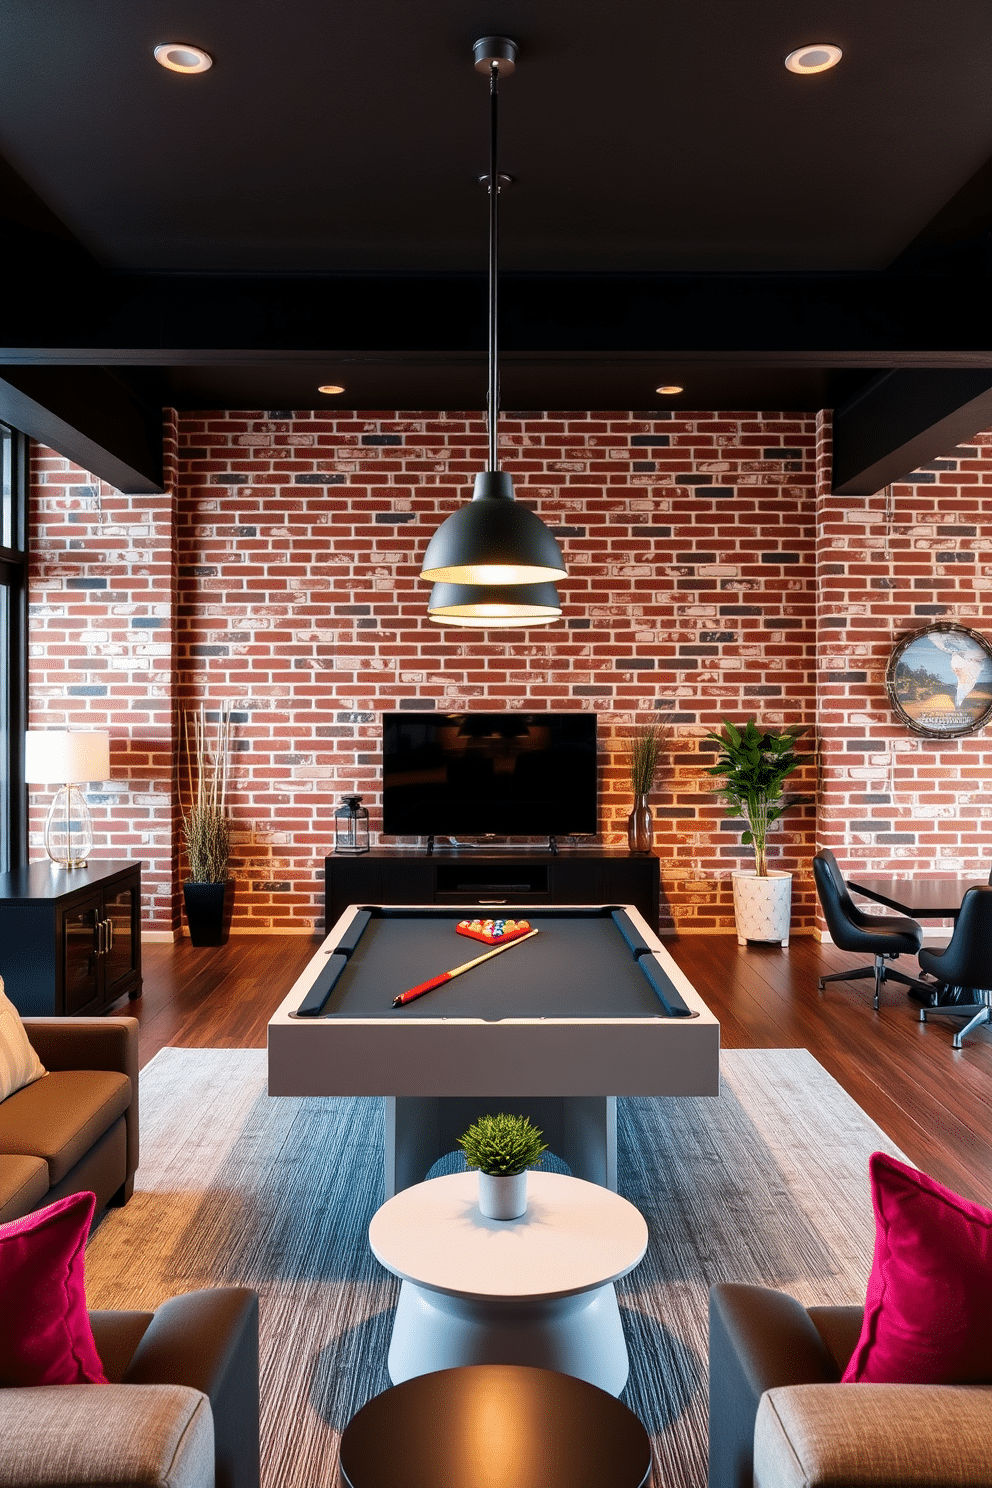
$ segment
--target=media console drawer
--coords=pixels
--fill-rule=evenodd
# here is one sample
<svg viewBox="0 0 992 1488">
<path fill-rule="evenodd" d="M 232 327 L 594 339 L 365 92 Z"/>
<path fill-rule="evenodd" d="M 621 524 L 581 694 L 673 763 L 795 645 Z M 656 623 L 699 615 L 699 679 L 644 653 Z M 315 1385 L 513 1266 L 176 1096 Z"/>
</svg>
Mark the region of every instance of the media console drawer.
<svg viewBox="0 0 992 1488">
<path fill-rule="evenodd" d="M 439 850 L 375 848 L 360 856 L 328 855 L 325 859 L 325 921 L 328 929 L 349 904 L 457 904 L 497 908 L 503 905 L 633 903 L 656 932 L 659 924 L 660 864 L 655 855 L 636 857 L 619 848 L 564 849 L 556 855 L 546 852 L 521 853 L 488 851 Z"/>
<path fill-rule="evenodd" d="M 435 901 L 460 894 L 472 897 L 479 894 L 490 895 L 522 895 L 547 897 L 549 892 L 549 870 L 547 864 L 506 863 L 464 863 L 452 864 L 439 860 L 435 872 Z"/>
</svg>

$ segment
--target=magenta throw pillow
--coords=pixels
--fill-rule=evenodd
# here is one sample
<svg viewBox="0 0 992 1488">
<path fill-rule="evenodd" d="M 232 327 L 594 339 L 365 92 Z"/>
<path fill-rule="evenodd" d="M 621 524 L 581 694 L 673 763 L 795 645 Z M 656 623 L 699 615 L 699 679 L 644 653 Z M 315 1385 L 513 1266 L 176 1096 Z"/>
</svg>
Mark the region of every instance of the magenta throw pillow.
<svg viewBox="0 0 992 1488">
<path fill-rule="evenodd" d="M 859 1341 L 843 1376 L 843 1382 L 946 1384 L 992 1384 L 992 1210 L 960 1197 L 930 1177 L 878 1151 L 869 1161 L 876 1234 L 873 1264 L 867 1287 L 864 1321 Z"/>
<path fill-rule="evenodd" d="M 95 1194 L 78 1193 L 0 1227 L 0 1386 L 26 1386 L 107 1382 L 96 1348 L 86 1306 L 84 1287 L 84 1251 L 95 1207 Z"/>
</svg>

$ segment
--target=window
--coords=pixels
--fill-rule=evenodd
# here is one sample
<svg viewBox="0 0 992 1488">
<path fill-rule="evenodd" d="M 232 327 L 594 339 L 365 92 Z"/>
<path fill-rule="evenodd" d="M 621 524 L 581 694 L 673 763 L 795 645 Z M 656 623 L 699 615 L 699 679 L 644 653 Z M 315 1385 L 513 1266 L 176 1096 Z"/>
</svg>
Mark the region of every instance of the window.
<svg viewBox="0 0 992 1488">
<path fill-rule="evenodd" d="M 27 630 L 27 443 L 26 437 L 0 424 L 0 873 L 22 865 L 27 861 L 26 789 L 23 778 L 24 731 L 26 726 Z"/>
</svg>

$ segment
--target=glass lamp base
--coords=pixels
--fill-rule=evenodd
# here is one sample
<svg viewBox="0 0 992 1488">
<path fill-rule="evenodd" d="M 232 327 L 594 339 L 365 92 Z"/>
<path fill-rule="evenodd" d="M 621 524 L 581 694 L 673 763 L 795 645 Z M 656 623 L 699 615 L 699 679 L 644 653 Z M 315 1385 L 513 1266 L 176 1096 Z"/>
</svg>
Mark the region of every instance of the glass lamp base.
<svg viewBox="0 0 992 1488">
<path fill-rule="evenodd" d="M 92 818 L 84 796 L 77 784 L 65 784 L 57 791 L 49 810 L 44 829 L 44 844 L 49 857 L 60 866 L 69 868 L 84 866 L 86 858 L 93 846 L 94 835 Z"/>
</svg>

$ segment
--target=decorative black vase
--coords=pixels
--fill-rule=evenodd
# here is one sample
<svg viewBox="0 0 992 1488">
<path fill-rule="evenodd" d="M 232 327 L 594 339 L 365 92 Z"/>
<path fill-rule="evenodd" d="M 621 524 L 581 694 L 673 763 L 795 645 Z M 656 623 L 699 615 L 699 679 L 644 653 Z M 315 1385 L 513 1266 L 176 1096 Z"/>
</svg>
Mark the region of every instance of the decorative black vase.
<svg viewBox="0 0 992 1488">
<path fill-rule="evenodd" d="M 187 881 L 183 886 L 185 909 L 190 941 L 195 947 L 218 946 L 226 943 L 229 937 L 235 894 L 235 879 L 229 879 L 223 882 L 211 883 Z"/>
</svg>

